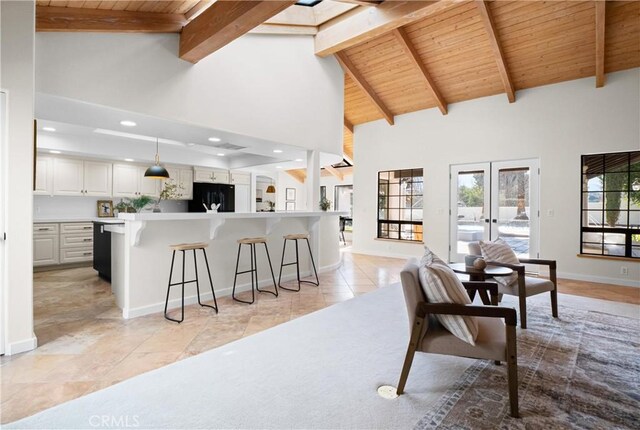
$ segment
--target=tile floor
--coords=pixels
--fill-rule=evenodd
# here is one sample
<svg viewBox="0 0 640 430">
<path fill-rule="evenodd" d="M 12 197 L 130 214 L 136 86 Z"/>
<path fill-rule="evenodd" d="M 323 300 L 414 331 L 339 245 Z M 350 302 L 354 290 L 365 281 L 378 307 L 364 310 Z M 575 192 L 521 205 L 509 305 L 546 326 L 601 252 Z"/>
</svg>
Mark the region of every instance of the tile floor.
<svg viewBox="0 0 640 430">
<path fill-rule="evenodd" d="M 0 423 L 7 423 L 187 357 L 194 355 L 356 296 L 399 281 L 399 272 L 406 260 L 353 254 L 346 247 L 343 251 L 343 264 L 339 269 L 320 275 L 321 287 L 303 285 L 300 293 L 282 290 L 278 299 L 268 294 L 259 294 L 254 305 L 239 304 L 228 297 L 219 298 L 220 313 L 216 315 L 213 310 L 193 305 L 185 308 L 185 321 L 180 325 L 166 321 L 161 313 L 124 321 L 110 293 L 110 284 L 98 278 L 92 268 L 78 268 L 38 273 L 34 274 L 34 307 L 35 329 L 40 347 L 34 351 L 9 357 L 0 357 L 1 388 Z M 640 304 L 640 293 L 638 289 L 560 280 L 559 291 L 570 294 L 578 294 Z"/>
</svg>

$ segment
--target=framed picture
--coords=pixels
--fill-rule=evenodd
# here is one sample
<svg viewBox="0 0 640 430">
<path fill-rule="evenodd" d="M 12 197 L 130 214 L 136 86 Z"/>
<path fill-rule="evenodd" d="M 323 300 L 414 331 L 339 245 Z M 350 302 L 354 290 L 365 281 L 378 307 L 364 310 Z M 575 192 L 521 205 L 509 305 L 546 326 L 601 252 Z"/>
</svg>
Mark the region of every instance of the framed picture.
<svg viewBox="0 0 640 430">
<path fill-rule="evenodd" d="M 286 201 L 295 201 L 296 197 L 296 189 L 294 188 L 286 188 Z"/>
<path fill-rule="evenodd" d="M 113 217 L 113 204 L 112 200 L 99 200 L 98 202 L 97 200 L 97 205 L 98 217 Z"/>
<path fill-rule="evenodd" d="M 288 211 L 295 211 L 295 202 L 293 201 L 287 201 L 285 205 L 285 210 Z"/>
<path fill-rule="evenodd" d="M 262 190 L 258 189 L 257 191 L 256 189 L 256 201 L 257 203 L 261 203 L 263 198 L 263 195 Z"/>
</svg>

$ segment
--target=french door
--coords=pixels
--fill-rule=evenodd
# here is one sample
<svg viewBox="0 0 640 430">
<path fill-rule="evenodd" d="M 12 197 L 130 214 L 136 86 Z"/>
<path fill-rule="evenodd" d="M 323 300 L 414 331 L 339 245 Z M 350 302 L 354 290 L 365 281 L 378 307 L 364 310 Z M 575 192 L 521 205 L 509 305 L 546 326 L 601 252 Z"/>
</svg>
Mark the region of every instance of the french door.
<svg viewBox="0 0 640 430">
<path fill-rule="evenodd" d="M 461 262 L 468 253 L 468 243 L 481 240 L 487 241 L 501 238 L 507 242 L 518 256 L 527 257 L 537 257 L 539 250 L 539 164 L 537 159 L 504 161 L 458 165 L 452 165 L 450 172 L 451 191 L 450 198 L 450 261 Z"/>
</svg>

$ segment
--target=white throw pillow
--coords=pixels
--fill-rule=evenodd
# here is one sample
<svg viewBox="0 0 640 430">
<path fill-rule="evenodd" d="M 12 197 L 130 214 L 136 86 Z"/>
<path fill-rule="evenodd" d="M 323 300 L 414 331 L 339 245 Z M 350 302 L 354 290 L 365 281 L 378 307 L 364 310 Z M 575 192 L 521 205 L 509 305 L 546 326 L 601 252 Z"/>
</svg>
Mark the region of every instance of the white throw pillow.
<svg viewBox="0 0 640 430">
<path fill-rule="evenodd" d="M 482 251 L 482 255 L 486 261 L 492 261 L 510 264 L 520 264 L 520 263 L 516 255 L 509 245 L 502 239 L 499 238 L 490 242 L 480 241 L 479 245 Z M 508 276 L 496 276 L 494 279 L 497 283 L 508 286 L 517 280 L 517 274 L 515 273 Z"/>
<path fill-rule="evenodd" d="M 435 263 L 444 265 L 448 264 L 440 258 L 432 251 L 425 245 L 424 247 L 425 251 L 420 263 L 421 266 L 426 265 L 434 264 Z"/>
<path fill-rule="evenodd" d="M 465 288 L 452 270 L 446 265 L 435 263 L 422 265 L 419 270 L 420 282 L 429 303 L 453 303 L 465 305 L 472 303 Z M 437 318 L 444 327 L 455 336 L 465 342 L 474 345 L 478 334 L 478 325 L 475 317 L 471 316 L 449 315 L 436 314 Z"/>
</svg>

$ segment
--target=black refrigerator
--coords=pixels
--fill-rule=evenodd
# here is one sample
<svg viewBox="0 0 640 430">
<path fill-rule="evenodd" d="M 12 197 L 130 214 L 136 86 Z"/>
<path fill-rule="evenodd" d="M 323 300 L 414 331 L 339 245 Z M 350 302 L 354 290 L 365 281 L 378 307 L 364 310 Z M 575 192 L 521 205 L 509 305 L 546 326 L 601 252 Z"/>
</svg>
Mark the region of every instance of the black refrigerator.
<svg viewBox="0 0 640 430">
<path fill-rule="evenodd" d="M 221 204 L 217 212 L 235 212 L 235 189 L 234 185 L 223 184 L 193 183 L 193 199 L 189 201 L 188 208 L 188 212 L 205 212 L 205 206 L 210 209 L 213 204 Z"/>
</svg>

